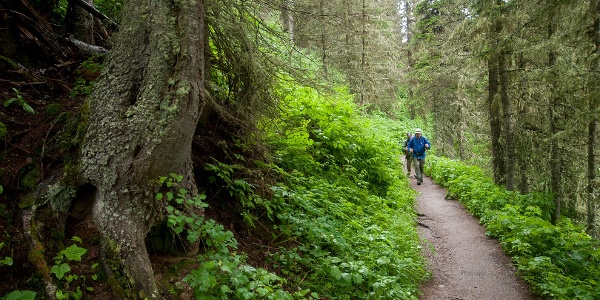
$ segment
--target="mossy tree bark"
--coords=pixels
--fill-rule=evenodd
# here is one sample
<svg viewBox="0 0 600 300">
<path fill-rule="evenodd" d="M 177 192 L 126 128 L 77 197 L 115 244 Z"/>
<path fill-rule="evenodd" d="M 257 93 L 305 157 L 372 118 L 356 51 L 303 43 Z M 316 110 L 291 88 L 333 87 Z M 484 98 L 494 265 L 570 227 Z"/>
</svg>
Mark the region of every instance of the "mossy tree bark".
<svg viewBox="0 0 600 300">
<path fill-rule="evenodd" d="M 555 209 L 552 216 L 552 222 L 556 224 L 561 216 L 562 203 L 561 198 L 562 168 L 560 156 L 562 151 L 559 140 L 555 137 L 563 130 L 560 127 L 561 120 L 565 118 L 560 113 L 561 100 L 558 95 L 558 83 L 555 78 L 558 78 L 556 62 L 557 58 L 557 54 L 554 50 L 550 50 L 548 54 L 548 68 L 551 74 L 549 82 L 550 95 L 549 96 L 549 129 L 551 137 L 550 144 L 550 168 L 551 174 L 550 187 L 555 205 Z M 552 39 L 556 29 L 556 25 L 554 19 L 554 11 L 550 9 L 548 16 L 548 39 Z"/>
<path fill-rule="evenodd" d="M 155 183 L 159 176 L 167 176 L 171 173 L 184 175 L 182 186 L 192 193 L 196 192 L 192 171 L 191 152 L 192 139 L 204 101 L 202 96 L 204 77 L 204 2 L 200 0 L 167 1 L 163 0 L 129 0 L 126 5 L 119 31 L 115 36 L 115 46 L 97 83 L 95 90 L 88 100 L 89 110 L 88 126 L 82 151 L 82 171 L 84 178 L 96 188 L 93 215 L 94 222 L 102 232 L 104 240 L 115 246 L 126 275 L 141 297 L 160 298 L 144 239 L 151 228 L 163 219 L 154 196 L 158 188 Z"/>
<path fill-rule="evenodd" d="M 492 156 L 494 179 L 495 183 L 500 185 L 504 183 L 504 178 L 505 174 L 504 167 L 504 153 L 500 139 L 501 137 L 500 102 L 498 78 L 498 57 L 493 54 L 488 61 L 488 103 L 491 138 Z"/>
<path fill-rule="evenodd" d="M 597 229 L 596 218 L 598 203 L 597 189 L 596 156 L 597 129 L 598 117 L 600 113 L 599 104 L 600 90 L 597 85 L 590 85 L 592 89 L 588 99 L 590 115 L 588 123 L 587 168 L 587 187 L 586 189 L 588 198 L 587 201 L 587 231 L 598 236 Z M 591 82 L 597 82 L 598 78 L 598 69 L 600 60 L 598 57 L 600 53 L 600 1 L 590 1 L 588 13 L 593 21 L 593 25 L 590 34 L 591 40 L 594 46 L 590 63 L 591 77 Z"/>
</svg>

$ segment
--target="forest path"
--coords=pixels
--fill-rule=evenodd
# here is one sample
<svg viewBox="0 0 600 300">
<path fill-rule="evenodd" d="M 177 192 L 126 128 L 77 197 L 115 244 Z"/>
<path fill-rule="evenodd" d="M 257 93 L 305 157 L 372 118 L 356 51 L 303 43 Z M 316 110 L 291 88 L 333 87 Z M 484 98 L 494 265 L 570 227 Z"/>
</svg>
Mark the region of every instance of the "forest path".
<svg viewBox="0 0 600 300">
<path fill-rule="evenodd" d="M 428 260 L 432 278 L 421 286 L 423 294 L 419 299 L 426 300 L 458 299 L 471 300 L 476 299 L 493 300 L 537 299 L 529 293 L 526 283 L 516 276 L 516 268 L 511 264 L 511 260 L 503 251 L 498 241 L 485 235 L 485 229 L 474 216 L 469 213 L 459 201 L 445 199 L 446 190 L 438 186 L 429 178 L 424 178 L 423 184 L 417 185 L 416 180 L 411 178 L 411 187 L 420 193 L 417 198 L 419 217 L 419 222 L 429 227 L 419 226 L 419 231 L 424 248 L 423 252 Z"/>
</svg>

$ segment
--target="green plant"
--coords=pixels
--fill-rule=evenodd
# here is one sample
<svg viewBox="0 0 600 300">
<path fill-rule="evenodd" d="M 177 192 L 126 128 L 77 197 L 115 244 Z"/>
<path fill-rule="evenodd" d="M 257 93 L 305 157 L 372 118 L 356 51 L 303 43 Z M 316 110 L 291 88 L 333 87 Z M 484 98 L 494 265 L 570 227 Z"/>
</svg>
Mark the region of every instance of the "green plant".
<svg viewBox="0 0 600 300">
<path fill-rule="evenodd" d="M 70 95 L 73 98 L 79 95 L 89 95 L 91 92 L 93 88 L 94 82 L 92 81 L 88 81 L 85 79 L 80 77 L 76 79 L 74 86 Z"/>
<path fill-rule="evenodd" d="M 258 269 L 245 264 L 245 256 L 235 252 L 237 242 L 231 232 L 227 231 L 213 220 L 205 220 L 201 215 L 194 213 L 194 209 L 201 209 L 208 206 L 202 200 L 206 197 L 202 195 L 188 195 L 187 191 L 177 185 L 183 177 L 173 174 L 169 177 L 161 177 L 158 182 L 170 190 L 156 195 L 157 201 L 166 200 L 165 207 L 168 217 L 168 225 L 177 235 L 187 230 L 187 240 L 193 243 L 200 240 L 204 252 L 198 256 L 200 267 L 192 271 L 184 279 L 194 290 L 195 298 L 200 299 L 254 299 L 258 298 L 279 299 L 293 299 L 291 295 L 282 289 L 283 279 L 263 269 Z"/>
<path fill-rule="evenodd" d="M 37 293 L 32 291 L 24 291 L 16 290 L 11 292 L 0 298 L 0 300 L 34 300 L 36 297 Z"/>
<path fill-rule="evenodd" d="M 68 7 L 68 0 L 60 0 L 58 1 L 57 1 L 55 6 L 53 10 L 53 18 L 58 22 L 56 23 L 61 23 L 64 21 Z"/>
<path fill-rule="evenodd" d="M 430 169 L 434 178 L 447 188 L 452 197 L 460 201 L 485 224 L 488 235 L 498 238 L 505 252 L 512 256 L 522 277 L 529 283 L 538 294 L 553 299 L 600 299 L 600 283 L 595 279 L 600 277 L 600 242 L 587 234 L 581 227 L 574 224 L 568 219 L 561 219 L 558 224 L 551 224 L 550 217 L 554 204 L 548 194 L 541 193 L 521 194 L 506 190 L 493 184 L 491 178 L 485 176 L 476 168 L 464 165 L 460 162 L 438 157 L 432 157 L 436 167 Z"/>
<path fill-rule="evenodd" d="M 217 161 L 213 159 L 215 163 L 211 164 L 209 163 L 205 164 L 205 169 L 213 174 L 209 178 L 210 183 L 217 183 L 218 180 L 220 185 L 224 186 L 229 195 L 239 201 L 243 208 L 248 209 L 266 209 L 267 217 L 272 220 L 275 212 L 283 203 L 277 199 L 265 200 L 254 192 L 255 187 L 244 179 L 234 179 L 235 172 L 243 169 L 243 166 L 235 164 L 231 165 Z M 252 214 L 247 211 L 242 213 L 246 222 L 252 225 L 253 219 Z"/>
<path fill-rule="evenodd" d="M 70 96 L 75 97 L 79 95 L 88 95 L 92 92 L 95 82 L 95 80 L 100 73 L 104 65 L 102 62 L 103 57 L 99 56 L 92 56 L 82 63 L 80 67 L 77 72 L 79 76 L 76 80 L 72 91 Z"/>
<path fill-rule="evenodd" d="M 7 57 L 0 55 L 0 62 L 4 62 L 9 65 L 12 69 L 19 69 L 19 64 L 16 63 L 12 60 Z"/>
<path fill-rule="evenodd" d="M 57 299 L 68 299 L 71 297 L 77 300 L 83 298 L 83 291 L 80 287 L 85 287 L 85 276 L 74 273 L 72 273 L 72 269 L 70 263 L 77 262 L 81 262 L 82 257 L 87 253 L 87 249 L 77 246 L 75 243 L 70 246 L 62 250 L 53 258 L 55 263 L 51 268 L 50 273 L 55 275 L 56 277 L 62 285 L 56 292 Z M 79 237 L 75 236 L 70 239 L 77 243 L 82 243 L 82 241 Z M 86 290 L 90 291 L 94 289 L 87 286 Z"/>
<path fill-rule="evenodd" d="M 13 261 L 12 257 L 8 257 L 8 256 L 0 260 L 0 266 L 4 266 L 4 265 L 8 266 L 12 266 L 13 262 Z M 0 242 L 0 251 L 3 248 L 4 244 L 4 242 Z"/>
<path fill-rule="evenodd" d="M 31 114 L 35 114 L 35 112 L 33 108 L 25 101 L 18 90 L 14 88 L 12 88 L 16 95 L 15 97 L 9 99 L 4 102 L 4 107 L 7 107 L 13 103 L 15 103 L 21 106 L 24 111 Z"/>
<path fill-rule="evenodd" d="M 31 300 L 35 299 L 37 293 L 32 291 L 26 291 L 16 290 L 9 293 L 2 297 L 0 297 L 0 300 Z M 7 256 L 0 260 L 0 267 L 5 266 L 11 266 L 13 265 L 13 261 L 12 257 Z M 0 242 L 0 250 L 4 247 L 4 242 Z"/>
<path fill-rule="evenodd" d="M 270 261 L 290 282 L 290 286 L 301 286 L 325 298 L 338 299 L 417 299 L 419 282 L 427 276 L 417 234 L 414 227 L 414 192 L 409 189 L 398 156 L 400 149 L 397 131 L 404 126 L 379 115 L 365 115 L 356 110 L 351 97 L 343 88 L 334 93 L 326 95 L 310 88 L 297 86 L 289 82 L 282 83 L 281 116 L 260 123 L 266 131 L 274 156 L 274 170 L 284 178 L 272 189 L 274 196 L 269 201 L 283 203 L 275 208 L 276 232 L 271 243 L 279 250 L 271 254 Z"/>
</svg>

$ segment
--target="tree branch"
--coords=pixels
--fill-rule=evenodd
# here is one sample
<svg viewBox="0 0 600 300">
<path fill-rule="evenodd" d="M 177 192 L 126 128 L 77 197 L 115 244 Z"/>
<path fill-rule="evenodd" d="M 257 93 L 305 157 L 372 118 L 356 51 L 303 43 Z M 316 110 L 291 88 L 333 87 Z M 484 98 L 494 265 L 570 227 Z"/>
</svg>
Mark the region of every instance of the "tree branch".
<svg viewBox="0 0 600 300">
<path fill-rule="evenodd" d="M 75 39 L 71 37 L 66 38 L 66 40 L 70 42 L 76 47 L 83 53 L 91 55 L 98 55 L 105 54 L 110 53 L 108 52 L 110 51 L 105 48 L 85 43 L 85 42 Z"/>
<path fill-rule="evenodd" d="M 72 0 L 73 2 L 81 7 L 90 13 L 97 18 L 103 21 L 108 21 L 111 25 L 115 26 L 119 25 L 113 21 L 105 15 L 99 11 L 93 6 L 89 4 L 82 0 Z"/>
</svg>

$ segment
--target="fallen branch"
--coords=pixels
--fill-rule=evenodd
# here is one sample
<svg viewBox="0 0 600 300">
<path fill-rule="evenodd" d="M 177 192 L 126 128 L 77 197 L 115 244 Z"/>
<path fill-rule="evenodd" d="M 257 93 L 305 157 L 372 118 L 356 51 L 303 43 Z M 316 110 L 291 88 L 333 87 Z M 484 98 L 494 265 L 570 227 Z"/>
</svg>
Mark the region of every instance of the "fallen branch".
<svg viewBox="0 0 600 300">
<path fill-rule="evenodd" d="M 105 48 L 85 43 L 85 42 L 70 37 L 65 39 L 70 42 L 82 52 L 82 53 L 90 55 L 102 55 L 110 53 L 108 52 L 110 51 Z"/>
<path fill-rule="evenodd" d="M 118 24 L 113 21 L 105 15 L 99 11 L 92 5 L 89 4 L 82 0 L 71 0 L 73 1 L 78 5 L 90 13 L 97 18 L 103 21 L 106 21 L 110 24 L 114 26 L 118 26 Z"/>
</svg>

